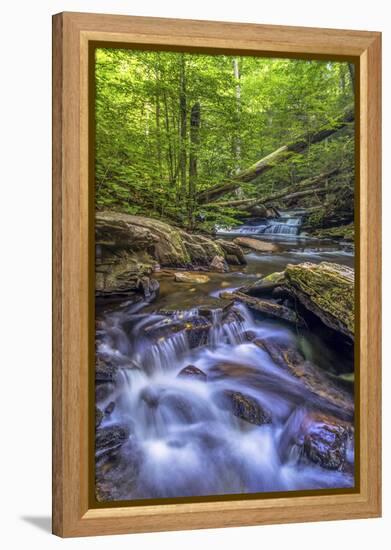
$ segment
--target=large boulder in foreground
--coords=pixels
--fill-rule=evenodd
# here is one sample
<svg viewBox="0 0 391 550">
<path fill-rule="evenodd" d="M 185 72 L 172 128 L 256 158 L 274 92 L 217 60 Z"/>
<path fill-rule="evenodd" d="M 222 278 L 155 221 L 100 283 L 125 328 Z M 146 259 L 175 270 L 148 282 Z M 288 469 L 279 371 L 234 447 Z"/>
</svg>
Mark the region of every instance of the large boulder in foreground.
<svg viewBox="0 0 391 550">
<path fill-rule="evenodd" d="M 319 264 L 307 263 L 295 265 L 288 265 L 284 272 L 285 278 L 285 285 L 291 294 L 295 296 L 302 305 L 322 320 L 324 324 L 354 340 L 354 270 L 349 267 L 333 263 L 323 262 Z"/>
<path fill-rule="evenodd" d="M 192 269 L 203 268 L 215 270 L 216 257 L 221 258 L 221 262 L 236 264 L 245 262 L 241 249 L 233 244 L 228 250 L 227 245 L 222 246 L 217 242 L 207 236 L 190 234 L 181 229 L 159 220 L 138 216 L 108 211 L 96 213 L 95 224 L 96 250 L 96 292 L 103 295 L 133 292 L 143 294 L 147 297 L 154 294 L 157 290 L 156 281 L 151 280 L 151 276 L 156 266 Z"/>
<path fill-rule="evenodd" d="M 283 462 L 288 461 L 295 447 L 304 462 L 310 461 L 325 469 L 351 472 L 353 467 L 354 428 L 352 423 L 336 418 L 331 415 L 304 409 L 296 409 L 285 425 L 279 441 L 279 453 Z"/>
<path fill-rule="evenodd" d="M 240 292 L 249 296 L 272 298 L 276 294 L 289 297 L 290 302 L 299 302 L 303 307 L 304 312 L 307 310 L 316 316 L 327 326 L 353 341 L 354 337 L 354 270 L 350 267 L 333 263 L 324 262 L 317 264 L 307 262 L 295 265 L 288 264 L 284 272 L 272 274 L 246 287 L 241 288 Z M 278 314 L 278 308 L 275 308 L 275 314 Z"/>
</svg>

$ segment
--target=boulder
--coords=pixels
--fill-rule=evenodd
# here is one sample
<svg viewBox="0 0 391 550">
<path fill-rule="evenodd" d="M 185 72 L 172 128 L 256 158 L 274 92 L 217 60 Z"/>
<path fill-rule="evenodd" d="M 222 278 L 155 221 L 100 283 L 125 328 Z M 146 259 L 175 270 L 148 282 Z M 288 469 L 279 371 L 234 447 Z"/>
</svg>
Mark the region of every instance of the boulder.
<svg viewBox="0 0 391 550">
<path fill-rule="evenodd" d="M 346 449 L 349 436 L 349 431 L 346 425 L 344 425 L 329 417 L 322 417 L 319 415 L 314 418 L 307 424 L 303 447 L 304 455 L 311 461 L 327 469 L 336 470 L 342 469 L 345 463 L 346 457 Z"/>
<path fill-rule="evenodd" d="M 271 414 L 265 409 L 252 397 L 236 391 L 226 390 L 225 395 L 229 400 L 232 411 L 235 416 L 243 420 L 252 424 L 259 425 L 268 424 L 272 422 Z"/>
<path fill-rule="evenodd" d="M 96 382 L 100 383 L 109 382 L 114 382 L 116 378 L 117 374 L 117 368 L 113 365 L 98 355 L 96 359 L 95 370 L 95 378 Z"/>
<path fill-rule="evenodd" d="M 180 282 L 192 284 L 202 284 L 207 282 L 210 280 L 209 276 L 195 272 L 175 272 L 174 277 L 176 282 Z"/>
<path fill-rule="evenodd" d="M 271 294 L 277 288 L 281 287 L 285 281 L 284 272 L 275 272 L 243 287 L 239 288 L 240 292 L 244 293 L 250 296 L 267 296 Z"/>
<path fill-rule="evenodd" d="M 188 365 L 188 366 L 182 369 L 177 376 L 177 377 L 184 378 L 189 378 L 202 381 L 206 381 L 207 379 L 207 375 L 200 369 L 199 368 L 192 365 Z"/>
<path fill-rule="evenodd" d="M 236 244 L 242 247 L 251 249 L 257 251 L 270 253 L 279 251 L 279 247 L 275 244 L 271 242 L 264 241 L 249 237 L 237 237 L 232 241 Z"/>
<path fill-rule="evenodd" d="M 302 408 L 294 411 L 286 422 L 279 438 L 278 451 L 283 462 L 289 461 L 294 448 L 294 455 L 300 457 L 302 461 L 310 461 L 328 470 L 341 470 L 351 473 L 353 465 L 353 447 L 354 429 L 351 423 L 339 419 L 329 414 L 325 414 L 318 411 Z"/>
<path fill-rule="evenodd" d="M 282 319 L 290 323 L 299 324 L 300 320 L 295 311 L 283 305 L 280 305 L 274 301 L 270 300 L 266 300 L 247 295 L 241 292 L 238 291 L 234 292 L 224 292 L 220 293 L 220 297 L 226 299 L 237 300 L 247 305 L 248 307 L 261 313 L 268 317 Z"/>
<path fill-rule="evenodd" d="M 253 343 L 268 353 L 275 364 L 287 371 L 297 379 L 315 398 L 314 403 L 317 403 L 320 408 L 331 411 L 335 415 L 342 418 L 351 419 L 354 413 L 354 402 L 351 394 L 338 386 L 328 374 L 305 358 L 295 347 L 268 339 L 264 339 L 256 338 Z"/>
<path fill-rule="evenodd" d="M 103 453 L 111 451 L 119 447 L 125 443 L 129 436 L 129 430 L 127 427 L 119 425 L 109 426 L 110 427 L 98 428 L 96 431 L 95 442 L 95 446 L 96 454 L 99 455 Z"/>
<path fill-rule="evenodd" d="M 274 298 L 278 289 L 278 296 L 286 295 L 302 306 L 300 313 L 311 312 L 328 327 L 352 341 L 354 340 L 354 270 L 347 266 L 326 262 L 315 264 L 308 262 L 294 265 L 288 264 L 284 272 L 275 273 L 263 278 L 251 285 L 241 288 L 239 293 L 249 297 L 264 296 Z"/>
<path fill-rule="evenodd" d="M 209 267 L 211 271 L 221 272 L 221 273 L 229 271 L 228 265 L 226 261 L 223 256 L 215 256 L 212 260 Z"/>
<path fill-rule="evenodd" d="M 105 502 L 131 499 L 135 489 L 140 469 L 142 456 L 134 436 L 130 436 L 123 444 L 103 454 L 97 454 L 96 458 L 95 479 L 95 495 L 98 502 L 106 503 Z"/>
<path fill-rule="evenodd" d="M 317 316 L 324 324 L 354 341 L 354 270 L 349 267 L 333 263 L 323 262 L 319 264 L 306 263 L 295 265 L 288 265 L 285 271 L 285 288 L 307 309 Z"/>
<path fill-rule="evenodd" d="M 207 343 L 208 335 L 212 325 L 210 321 L 206 317 L 196 314 L 188 316 L 179 313 L 162 320 L 160 323 L 155 323 L 143 327 L 142 335 L 147 337 L 151 342 L 156 343 L 175 337 L 178 333 L 182 333 L 186 335 L 187 341 L 190 348 L 195 348 Z"/>
<path fill-rule="evenodd" d="M 98 295 L 123 294 L 140 296 L 153 299 L 158 290 L 158 284 L 152 277 L 157 265 L 162 268 L 167 267 L 192 269 L 201 267 L 208 268 L 217 256 L 231 263 L 245 263 L 242 251 L 233 244 L 221 246 L 218 242 L 204 235 L 192 234 L 159 220 L 116 212 L 105 211 L 96 213 L 95 224 L 96 246 L 96 291 Z"/>
<path fill-rule="evenodd" d="M 223 239 L 217 239 L 216 241 L 222 249 L 224 253 L 225 258 L 228 264 L 233 265 L 244 265 L 247 263 L 243 252 L 240 246 L 232 241 L 228 241 Z"/>
</svg>

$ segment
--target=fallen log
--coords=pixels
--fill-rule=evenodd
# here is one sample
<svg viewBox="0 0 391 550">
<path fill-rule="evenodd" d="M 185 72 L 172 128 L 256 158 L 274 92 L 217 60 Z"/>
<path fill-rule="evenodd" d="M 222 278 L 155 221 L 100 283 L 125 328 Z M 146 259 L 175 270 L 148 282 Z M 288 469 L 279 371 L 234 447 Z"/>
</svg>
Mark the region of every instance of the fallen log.
<svg viewBox="0 0 391 550">
<path fill-rule="evenodd" d="M 315 132 L 310 132 L 300 138 L 296 141 L 281 147 L 255 163 L 247 169 L 241 172 L 229 181 L 215 186 L 198 193 L 197 198 L 199 204 L 204 204 L 210 202 L 215 198 L 234 191 L 240 187 L 243 183 L 251 181 L 273 167 L 289 158 L 295 153 L 302 153 L 311 145 L 322 141 L 354 121 L 354 110 L 350 108 L 345 111 L 341 120 L 331 127 L 321 129 Z"/>
<path fill-rule="evenodd" d="M 300 192 L 305 189 L 311 189 L 319 184 L 321 185 L 327 182 L 328 178 L 329 178 L 339 173 L 341 169 L 337 167 L 328 171 L 313 177 L 303 180 L 297 184 L 292 186 L 287 187 L 279 191 L 268 196 L 262 198 L 261 202 L 265 204 L 279 199 L 286 198 L 293 195 L 298 192 Z"/>
<path fill-rule="evenodd" d="M 306 188 L 312 188 L 317 185 L 327 181 L 327 179 L 337 174 L 341 171 L 340 167 L 336 167 L 328 171 L 313 177 L 305 179 L 298 183 L 282 189 L 268 196 L 264 196 L 260 198 L 239 199 L 226 201 L 212 202 L 204 206 L 211 207 L 222 208 L 226 207 L 231 208 L 235 208 L 239 210 L 249 210 L 255 206 L 266 204 L 282 198 L 287 197 Z"/>
<path fill-rule="evenodd" d="M 291 201 L 300 198 L 307 196 L 316 194 L 317 195 L 323 195 L 327 193 L 328 189 L 323 185 L 319 186 L 321 187 L 312 188 L 305 190 L 294 192 L 287 195 L 285 195 L 283 199 L 286 205 L 288 206 Z"/>
</svg>

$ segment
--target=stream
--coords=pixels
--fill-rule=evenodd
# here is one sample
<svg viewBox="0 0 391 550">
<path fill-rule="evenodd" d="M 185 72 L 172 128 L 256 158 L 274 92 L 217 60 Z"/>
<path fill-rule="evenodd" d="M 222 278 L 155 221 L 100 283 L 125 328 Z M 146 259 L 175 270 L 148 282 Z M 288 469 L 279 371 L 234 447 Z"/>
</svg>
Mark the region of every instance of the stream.
<svg viewBox="0 0 391 550">
<path fill-rule="evenodd" d="M 272 240 L 280 246 L 280 253 L 266 254 L 253 252 L 246 254 L 247 265 L 234 268 L 228 273 L 208 273 L 209 280 L 206 284 L 176 283 L 169 269 L 155 274 L 160 284 L 160 296 L 152 303 L 133 304 L 124 300 L 109 305 L 97 303 L 97 354 L 117 369 L 118 374 L 108 392 L 97 392 L 97 406 L 105 412 L 100 427 L 127 426 L 126 441 L 118 448 L 109 468 L 100 468 L 101 457 L 97 451 L 98 476 L 104 476 L 105 498 L 113 500 L 130 500 L 353 487 L 354 483 L 353 470 L 353 438 L 346 441 L 346 461 L 349 467 L 332 469 L 326 468 L 303 457 L 300 441 L 306 420 L 313 410 L 330 413 L 299 380 L 276 363 L 266 351 L 254 343 L 257 339 L 295 348 L 330 377 L 352 393 L 354 387 L 342 378 L 353 371 L 353 354 L 327 345 L 321 328 L 298 328 L 281 321 L 272 321 L 236 302 L 230 315 L 219 304 L 219 292 L 235 289 L 271 273 L 283 270 L 288 263 L 328 261 L 354 266 L 354 253 L 342 244 L 299 236 L 300 217 L 288 216 L 281 219 L 242 226 L 239 230 L 220 233 L 223 238 L 231 238 L 238 234 Z M 269 419 L 263 423 L 259 422 L 259 410 L 250 407 L 250 422 L 232 411 L 232 395 L 245 397 L 259 405 Z M 185 329 L 194 325 L 200 329 L 194 333 Z M 182 371 L 191 365 L 190 374 Z"/>
</svg>

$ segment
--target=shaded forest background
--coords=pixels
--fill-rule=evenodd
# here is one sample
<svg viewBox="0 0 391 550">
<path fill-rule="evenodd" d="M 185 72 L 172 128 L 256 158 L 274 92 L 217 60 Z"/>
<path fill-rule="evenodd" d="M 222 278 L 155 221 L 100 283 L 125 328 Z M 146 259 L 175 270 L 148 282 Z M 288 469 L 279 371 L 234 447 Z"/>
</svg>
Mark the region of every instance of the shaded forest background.
<svg viewBox="0 0 391 550">
<path fill-rule="evenodd" d="M 264 206 L 280 208 L 305 208 L 308 214 L 307 226 L 315 228 L 342 226 L 353 222 L 354 162 L 354 68 L 347 63 L 319 61 L 202 55 L 99 48 L 96 52 L 96 205 L 98 210 L 113 210 L 163 219 L 190 229 L 211 230 L 217 225 L 234 225 L 246 218 L 262 214 Z"/>
</svg>

